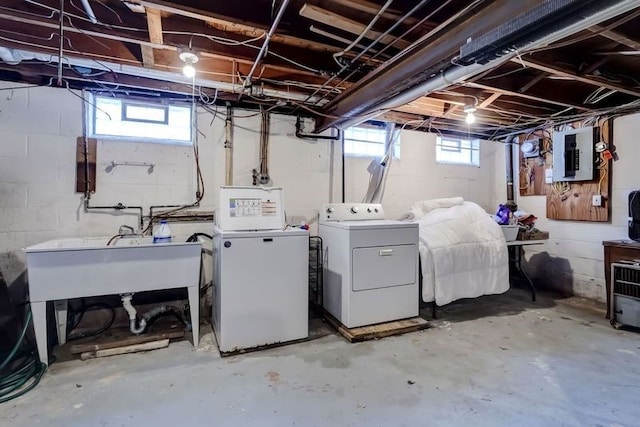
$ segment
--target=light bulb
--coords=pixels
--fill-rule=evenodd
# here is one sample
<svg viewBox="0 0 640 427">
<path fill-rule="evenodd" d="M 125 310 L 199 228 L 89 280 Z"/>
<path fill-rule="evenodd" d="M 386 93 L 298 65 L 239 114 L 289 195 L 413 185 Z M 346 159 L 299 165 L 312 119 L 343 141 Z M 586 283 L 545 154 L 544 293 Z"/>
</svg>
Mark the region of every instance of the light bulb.
<svg viewBox="0 0 640 427">
<path fill-rule="evenodd" d="M 469 112 L 468 114 L 467 112 L 466 118 L 465 120 L 468 125 L 473 125 L 471 124 L 475 123 L 476 119 L 475 115 L 471 112 Z"/>
<path fill-rule="evenodd" d="M 185 77 L 192 78 L 194 77 L 196 73 L 196 69 L 190 64 L 186 64 L 183 68 L 183 73 Z"/>
</svg>

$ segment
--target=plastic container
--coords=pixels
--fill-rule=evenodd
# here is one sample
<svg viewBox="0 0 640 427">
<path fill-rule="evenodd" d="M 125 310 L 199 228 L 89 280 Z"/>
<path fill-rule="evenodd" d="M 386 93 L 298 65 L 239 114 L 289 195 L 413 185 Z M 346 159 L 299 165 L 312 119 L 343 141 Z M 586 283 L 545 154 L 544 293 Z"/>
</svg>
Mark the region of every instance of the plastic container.
<svg viewBox="0 0 640 427">
<path fill-rule="evenodd" d="M 518 225 L 500 225 L 500 226 L 502 230 L 506 241 L 509 242 L 514 241 L 516 240 L 518 235 L 519 227 Z"/>
<path fill-rule="evenodd" d="M 153 234 L 153 243 L 167 243 L 171 242 L 171 230 L 166 220 L 162 220 L 159 225 L 156 229 Z"/>
</svg>

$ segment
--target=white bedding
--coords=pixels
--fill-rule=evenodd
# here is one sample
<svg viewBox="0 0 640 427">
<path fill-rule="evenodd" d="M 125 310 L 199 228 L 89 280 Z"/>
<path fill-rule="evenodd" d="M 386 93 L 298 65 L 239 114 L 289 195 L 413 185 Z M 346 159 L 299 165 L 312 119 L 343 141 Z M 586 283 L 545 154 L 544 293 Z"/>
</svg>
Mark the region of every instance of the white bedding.
<svg viewBox="0 0 640 427">
<path fill-rule="evenodd" d="M 405 215 L 405 219 L 413 220 L 419 223 L 420 249 L 423 282 L 422 297 L 424 302 L 435 302 L 439 307 L 459 299 L 506 292 L 509 286 L 507 246 L 501 229 L 481 207 L 471 202 L 466 202 L 459 198 L 417 203 L 411 210 L 412 219 Z"/>
</svg>

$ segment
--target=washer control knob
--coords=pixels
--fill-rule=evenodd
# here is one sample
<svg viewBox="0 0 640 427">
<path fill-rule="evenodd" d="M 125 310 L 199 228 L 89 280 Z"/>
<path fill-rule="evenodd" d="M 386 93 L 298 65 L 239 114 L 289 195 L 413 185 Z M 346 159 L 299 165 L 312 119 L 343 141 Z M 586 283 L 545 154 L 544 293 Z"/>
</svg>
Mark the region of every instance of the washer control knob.
<svg viewBox="0 0 640 427">
<path fill-rule="evenodd" d="M 354 214 L 358 213 L 359 209 L 357 206 L 352 206 L 354 207 L 351 207 L 350 211 L 353 215 Z"/>
<path fill-rule="evenodd" d="M 374 209 L 375 213 L 378 213 L 380 211 L 378 210 L 380 209 L 376 208 Z"/>
<path fill-rule="evenodd" d="M 367 209 L 368 214 L 369 213 L 373 212 L 372 211 L 372 210 L 369 206 Z"/>
<path fill-rule="evenodd" d="M 328 207 L 326 210 L 327 213 L 332 213 L 334 212 L 334 208 L 332 207 Z"/>
</svg>

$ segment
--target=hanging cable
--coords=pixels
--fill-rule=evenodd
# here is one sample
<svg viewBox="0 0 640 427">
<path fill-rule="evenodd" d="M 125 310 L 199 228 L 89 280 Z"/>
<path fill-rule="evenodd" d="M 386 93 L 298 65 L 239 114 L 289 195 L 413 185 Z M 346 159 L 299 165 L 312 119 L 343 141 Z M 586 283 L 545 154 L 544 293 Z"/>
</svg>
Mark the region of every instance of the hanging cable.
<svg viewBox="0 0 640 427">
<path fill-rule="evenodd" d="M 341 51 L 333 54 L 333 58 L 338 65 L 342 66 L 344 64 L 338 59 L 341 57 L 347 52 L 351 50 L 355 46 L 369 33 L 373 26 L 384 13 L 393 2 L 393 0 L 387 0 L 387 2 L 380 8 L 378 12 L 369 23 L 363 30 L 356 39 L 351 42 L 348 46 Z"/>
</svg>

